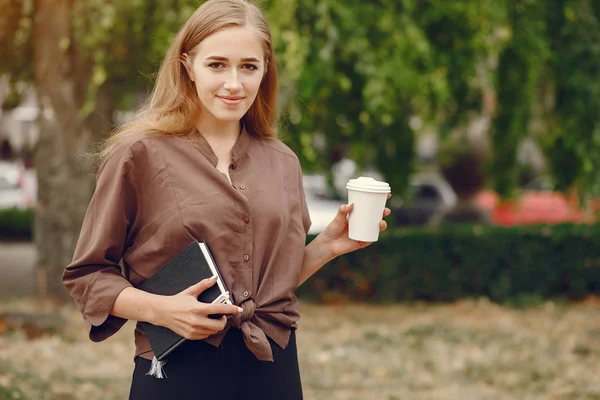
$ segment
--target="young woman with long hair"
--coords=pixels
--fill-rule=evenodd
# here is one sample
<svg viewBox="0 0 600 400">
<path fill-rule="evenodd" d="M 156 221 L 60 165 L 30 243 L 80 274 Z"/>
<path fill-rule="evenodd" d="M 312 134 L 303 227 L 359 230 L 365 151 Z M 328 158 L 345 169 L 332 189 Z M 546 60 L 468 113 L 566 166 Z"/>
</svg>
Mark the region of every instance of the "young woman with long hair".
<svg viewBox="0 0 600 400">
<path fill-rule="evenodd" d="M 306 236 L 311 221 L 304 198 L 301 167 L 295 154 L 276 138 L 277 94 L 277 68 L 269 28 L 259 8 L 244 0 L 209 0 L 199 7 L 177 34 L 163 61 L 152 94 L 135 120 L 120 127 L 98 153 L 101 161 L 95 191 L 86 214 L 72 263 L 64 270 L 63 281 L 83 315 L 91 340 L 102 341 L 114 334 L 128 320 L 138 321 L 135 332 L 135 362 L 129 399 L 302 399 L 302 393 L 295 339 L 299 310 L 294 290 L 331 259 L 369 244 L 348 239 L 347 218 L 353 206 L 343 204 L 329 226 L 306 247 Z M 197 296 L 215 283 L 214 279 L 204 280 L 173 296 L 159 296 L 137 288 L 194 239 L 208 243 L 234 305 L 198 303 Z M 172 352 L 163 367 L 164 380 L 148 375 L 153 355 L 141 321 L 168 328 L 189 340 Z M 208 318 L 213 314 L 224 314 L 220 319 Z M 380 230 L 387 228 L 382 220 Z"/>
</svg>

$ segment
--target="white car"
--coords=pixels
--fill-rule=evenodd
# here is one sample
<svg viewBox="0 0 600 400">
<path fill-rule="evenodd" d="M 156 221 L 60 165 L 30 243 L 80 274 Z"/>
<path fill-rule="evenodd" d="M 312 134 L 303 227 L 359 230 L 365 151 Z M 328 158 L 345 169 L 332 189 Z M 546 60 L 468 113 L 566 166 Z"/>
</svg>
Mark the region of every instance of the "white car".
<svg viewBox="0 0 600 400">
<path fill-rule="evenodd" d="M 33 206 L 35 199 L 34 191 L 35 181 L 35 173 L 25 169 L 22 164 L 18 162 L 0 161 L 0 210 L 14 208 L 25 209 Z"/>
<path fill-rule="evenodd" d="M 392 211 L 392 218 L 398 226 L 417 225 L 426 225 L 436 212 L 453 207 L 457 201 L 456 195 L 451 187 L 437 172 L 417 172 L 411 176 L 409 183 L 413 195 L 408 203 L 404 203 L 398 196 L 393 197 L 387 205 Z M 305 175 L 302 177 L 307 204 L 312 223 L 309 234 L 318 234 L 330 223 L 337 213 L 340 205 L 346 202 L 346 198 L 337 199 L 331 196 L 328 190 L 325 176 L 320 174 Z M 346 191 L 338 186 L 341 195 L 346 195 Z M 380 179 L 379 175 L 372 174 L 375 178 Z"/>
<path fill-rule="evenodd" d="M 340 205 L 344 202 L 333 198 L 328 193 L 325 176 L 317 174 L 312 175 L 303 175 L 303 183 L 306 200 L 307 205 L 312 224 L 309 230 L 309 235 L 314 235 L 318 234 L 325 229 L 325 228 L 337 214 Z"/>
</svg>

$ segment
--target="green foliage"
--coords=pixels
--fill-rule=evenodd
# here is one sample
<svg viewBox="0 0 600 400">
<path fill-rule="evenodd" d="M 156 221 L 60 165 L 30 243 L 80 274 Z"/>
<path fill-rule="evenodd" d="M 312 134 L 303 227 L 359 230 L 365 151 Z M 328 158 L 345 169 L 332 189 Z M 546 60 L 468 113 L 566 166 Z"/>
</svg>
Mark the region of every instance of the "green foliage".
<svg viewBox="0 0 600 400">
<path fill-rule="evenodd" d="M 600 7 L 595 0 L 559 0 L 551 3 L 541 0 L 420 0 L 337 1 L 333 0 L 264 0 L 260 2 L 270 24 L 281 73 L 281 116 L 283 138 L 298 154 L 306 170 L 329 170 L 340 147 L 347 148 L 349 157 L 379 169 L 398 194 L 405 188 L 414 164 L 414 142 L 419 129 L 409 123 L 416 117 L 445 137 L 465 124 L 471 116 L 481 114 L 484 82 L 492 78 L 496 87 L 498 109 L 493 124 L 494 157 L 490 171 L 499 192 L 510 195 L 517 183 L 516 147 L 530 133 L 534 108 L 542 108 L 546 131 L 536 137 L 549 158 L 550 170 L 560 190 L 572 188 L 600 193 L 600 179 L 595 172 L 600 160 L 600 106 Z M 86 89 L 86 111 L 94 110 L 100 86 L 110 84 L 117 109 L 132 109 L 152 85 L 152 78 L 174 34 L 202 1 L 198 0 L 88 0 L 75 2 L 71 10 L 72 36 L 60 39 L 61 51 L 80 55 L 91 63 L 91 78 Z M 34 11 L 34 0 L 1 0 L 0 8 L 0 75 L 9 75 L 13 81 L 32 81 L 33 51 L 31 30 Z M 19 100 L 18 85 L 9 99 L 10 106 Z"/>
<path fill-rule="evenodd" d="M 27 209 L 9 208 L 11 209 L 0 210 L 0 238 L 12 240 L 26 240 L 31 239 L 32 235 L 34 216 L 34 209 Z"/>
<path fill-rule="evenodd" d="M 15 106 L 21 97 L 22 91 L 16 82 L 31 82 L 33 79 L 33 49 L 31 37 L 32 18 L 33 14 L 33 4 L 32 0 L 0 0 L 0 77 L 8 75 L 11 82 L 10 93 L 4 104 L 0 104 L 0 106 L 11 108 Z"/>
<path fill-rule="evenodd" d="M 541 0 L 507 0 L 512 37 L 501 54 L 497 74 L 498 105 L 499 111 L 494 123 L 494 135 L 493 140 L 495 156 L 490 170 L 497 189 L 501 194 L 511 194 L 517 183 L 516 149 L 520 141 L 530 134 L 533 107 L 543 108 L 544 129 L 536 138 L 547 156 L 550 171 L 558 190 L 565 191 L 576 189 L 581 195 L 586 193 L 600 195 L 600 179 L 596 172 L 600 164 L 600 68 L 600 8 L 594 0 L 562 0 L 549 3 Z"/>
<path fill-rule="evenodd" d="M 547 58 L 546 28 L 543 14 L 540 10 L 538 1 L 509 1 L 508 6 L 511 38 L 500 54 L 497 72 L 497 83 L 498 113 L 494 122 L 493 144 L 494 154 L 491 177 L 493 177 L 497 191 L 504 195 L 510 195 L 517 185 L 518 181 L 518 171 L 516 167 L 516 152 L 521 140 L 529 134 L 529 125 L 533 98 L 533 94 L 538 84 L 540 73 Z"/>
<path fill-rule="evenodd" d="M 444 130 L 450 130 L 466 119 L 467 112 L 480 109 L 480 89 L 473 82 L 477 62 L 489 52 L 488 36 L 495 16 L 488 6 L 478 9 L 479 1 L 453 2 L 430 0 L 421 2 L 384 0 L 375 2 L 342 3 L 334 1 L 308 0 L 294 4 L 295 18 L 287 17 L 296 33 L 287 32 L 286 37 L 295 37 L 286 43 L 294 43 L 299 50 L 291 63 L 283 62 L 283 68 L 293 65 L 302 67 L 300 73 L 294 72 L 296 93 L 286 108 L 283 116 L 288 133 L 287 140 L 298 153 L 305 166 L 327 170 L 333 161 L 331 154 L 341 143 L 349 145 L 349 156 L 361 163 L 377 166 L 398 193 L 405 187 L 412 168 L 415 133 L 409 126 L 410 117 L 419 116 L 424 122 L 444 123 Z M 322 135 L 325 145 L 323 149 L 315 149 L 313 142 L 314 135 Z M 278 26 L 277 20 L 270 14 L 270 24 Z"/>
<path fill-rule="evenodd" d="M 596 195 L 600 195 L 600 178 L 597 172 L 600 167 L 600 153 L 597 149 L 600 145 L 600 6 L 592 0 L 586 1 L 562 0 L 562 10 L 549 12 L 548 23 L 550 34 L 550 44 L 553 56 L 549 63 L 554 83 L 555 113 L 551 119 L 551 128 L 548 135 L 543 141 L 558 189 L 567 191 L 574 184 L 578 192 L 591 192 Z"/>
<path fill-rule="evenodd" d="M 149 1 L 151 0 L 117 1 L 86 0 L 74 3 L 72 19 L 74 26 L 74 42 L 93 63 L 93 73 L 88 89 L 88 100 L 93 104 L 98 88 L 109 79 L 115 90 L 115 99 L 120 108 L 129 109 L 135 106 L 140 92 L 147 92 L 152 83 L 151 77 L 158 69 L 159 64 L 169 44 L 178 30 L 197 7 L 197 1 L 189 0 Z M 65 47 L 72 45 L 66 40 Z"/>
<path fill-rule="evenodd" d="M 399 301 L 453 301 L 461 298 L 486 296 L 497 302 L 522 301 L 527 298 L 545 298 L 564 297 L 579 299 L 589 294 L 600 294 L 600 226 L 560 225 L 511 228 L 470 226 L 456 226 L 435 231 L 419 230 L 397 230 L 383 234 L 380 241 L 360 251 L 341 256 L 330 263 L 299 288 L 298 295 L 308 299 L 321 300 L 333 292 L 341 294 L 352 301 L 392 302 Z"/>
<path fill-rule="evenodd" d="M 481 111 L 482 88 L 477 79 L 477 67 L 485 64 L 486 60 L 492 53 L 496 45 L 493 40 L 495 30 L 503 20 L 503 10 L 499 8 L 497 2 L 476 0 L 460 1 L 429 0 L 416 2 L 415 21 L 424 32 L 431 49 L 432 84 L 440 87 L 432 93 L 438 95 L 429 99 L 428 107 L 434 111 L 435 121 L 440 125 L 439 130 L 444 136 L 459 125 L 466 123 L 471 112 L 477 113 Z"/>
<path fill-rule="evenodd" d="M 120 108 L 130 109 L 136 105 L 140 92 L 147 92 L 152 83 L 150 77 L 155 72 L 170 42 L 177 31 L 200 3 L 194 0 L 171 0 L 163 1 L 145 0 L 117 1 L 88 0 L 74 2 L 70 17 L 73 24 L 72 36 L 60 39 L 59 46 L 64 55 L 73 50 L 84 59 L 91 61 L 92 73 L 86 92 L 87 104 L 83 107 L 89 111 L 95 107 L 99 87 L 109 80 L 114 89 L 114 99 Z M 33 66 L 32 19 L 34 15 L 34 4 L 32 0 L 3 0 L 0 4 L 0 75 L 8 74 L 13 81 L 31 81 L 33 77 Z"/>
</svg>

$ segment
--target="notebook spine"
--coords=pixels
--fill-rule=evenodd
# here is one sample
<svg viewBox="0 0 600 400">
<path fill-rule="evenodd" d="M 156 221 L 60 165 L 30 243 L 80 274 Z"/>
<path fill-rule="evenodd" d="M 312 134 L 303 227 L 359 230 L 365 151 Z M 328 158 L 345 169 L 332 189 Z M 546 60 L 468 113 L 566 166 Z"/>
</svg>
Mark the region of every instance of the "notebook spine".
<svg viewBox="0 0 600 400">
<path fill-rule="evenodd" d="M 226 289 L 221 275 L 218 269 L 210 251 L 209 251 L 208 247 L 204 241 L 199 241 L 198 244 L 206 260 L 208 265 L 211 270 L 212 274 L 217 276 L 217 284 L 221 293 L 221 295 L 212 302 L 214 303 L 232 304 L 229 293 Z"/>
</svg>

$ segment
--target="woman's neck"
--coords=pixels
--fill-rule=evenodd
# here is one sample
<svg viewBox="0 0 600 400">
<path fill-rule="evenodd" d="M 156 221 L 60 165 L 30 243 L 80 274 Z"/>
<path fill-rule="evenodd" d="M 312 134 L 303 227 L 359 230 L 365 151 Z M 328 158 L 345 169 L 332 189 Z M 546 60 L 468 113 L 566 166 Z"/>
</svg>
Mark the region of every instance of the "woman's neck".
<svg viewBox="0 0 600 400">
<path fill-rule="evenodd" d="M 240 121 L 218 121 L 207 118 L 201 118 L 196 125 L 198 130 L 208 141 L 217 142 L 223 142 L 236 141 L 241 131 L 241 125 Z"/>
</svg>

